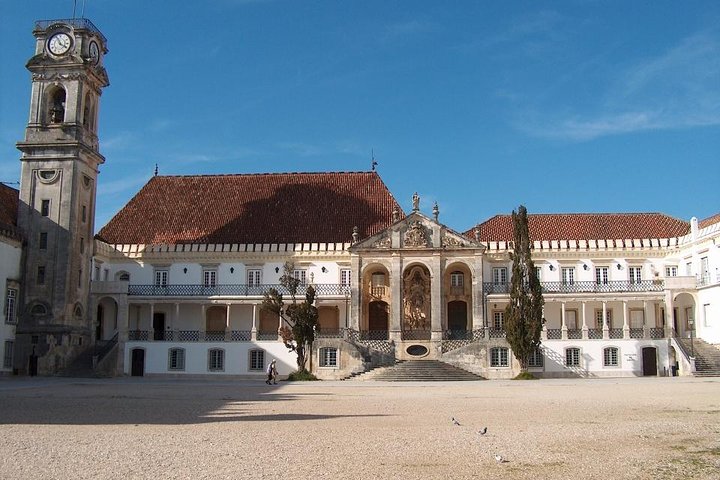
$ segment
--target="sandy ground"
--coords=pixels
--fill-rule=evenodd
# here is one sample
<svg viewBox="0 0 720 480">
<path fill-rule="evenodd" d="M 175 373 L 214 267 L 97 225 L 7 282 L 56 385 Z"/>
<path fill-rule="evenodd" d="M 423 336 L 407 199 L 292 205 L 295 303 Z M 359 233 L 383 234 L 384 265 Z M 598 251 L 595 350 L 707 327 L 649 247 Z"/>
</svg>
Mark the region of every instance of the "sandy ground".
<svg viewBox="0 0 720 480">
<path fill-rule="evenodd" d="M 0 477 L 4 479 L 67 478 L 174 478 L 453 479 L 476 478 L 531 479 L 573 478 L 592 479 L 720 479 L 720 379 L 650 378 L 586 380 L 494 381 L 442 383 L 321 382 L 267 386 L 260 380 L 221 381 L 137 379 L 94 380 L 90 379 L 0 379 Z M 500 454 L 507 460 L 498 464 L 493 455 Z M 488 427 L 487 435 L 477 435 L 481 427 Z"/>
</svg>

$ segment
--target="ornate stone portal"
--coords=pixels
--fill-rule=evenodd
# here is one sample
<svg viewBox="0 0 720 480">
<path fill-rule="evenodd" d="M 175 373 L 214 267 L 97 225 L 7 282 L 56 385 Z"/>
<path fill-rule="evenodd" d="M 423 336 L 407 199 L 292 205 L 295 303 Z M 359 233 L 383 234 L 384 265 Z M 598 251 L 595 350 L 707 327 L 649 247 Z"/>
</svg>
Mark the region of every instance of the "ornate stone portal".
<svg viewBox="0 0 720 480">
<path fill-rule="evenodd" d="M 430 279 L 429 274 L 422 266 L 414 266 L 406 271 L 403 280 L 403 323 L 402 327 L 403 331 L 408 331 L 417 330 L 426 331 L 430 330 L 431 322 L 431 300 Z"/>
</svg>

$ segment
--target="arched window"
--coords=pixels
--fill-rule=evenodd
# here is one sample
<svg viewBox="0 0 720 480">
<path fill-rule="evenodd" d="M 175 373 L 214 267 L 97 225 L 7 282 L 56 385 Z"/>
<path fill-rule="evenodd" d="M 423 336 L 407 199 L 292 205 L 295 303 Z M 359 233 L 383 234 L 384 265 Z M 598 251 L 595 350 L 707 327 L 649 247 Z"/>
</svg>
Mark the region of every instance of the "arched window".
<svg viewBox="0 0 720 480">
<path fill-rule="evenodd" d="M 619 365 L 619 361 L 618 348 L 614 347 L 608 347 L 603 350 L 603 366 L 608 367 L 615 367 Z"/>
<path fill-rule="evenodd" d="M 115 276 L 117 281 L 130 281 L 130 275 L 128 272 L 124 271 L 119 271 L 121 272 L 117 272 Z"/>
<path fill-rule="evenodd" d="M 51 123 L 63 123 L 65 118 L 66 91 L 60 86 L 56 87 L 50 92 L 48 108 L 48 118 Z"/>
<path fill-rule="evenodd" d="M 83 315 L 83 310 L 82 305 L 80 305 L 79 303 L 75 305 L 74 312 L 74 317 L 77 319 L 82 319 Z"/>
<path fill-rule="evenodd" d="M 31 309 L 30 313 L 34 316 L 43 316 L 47 314 L 47 308 L 42 304 L 35 304 Z"/>
</svg>

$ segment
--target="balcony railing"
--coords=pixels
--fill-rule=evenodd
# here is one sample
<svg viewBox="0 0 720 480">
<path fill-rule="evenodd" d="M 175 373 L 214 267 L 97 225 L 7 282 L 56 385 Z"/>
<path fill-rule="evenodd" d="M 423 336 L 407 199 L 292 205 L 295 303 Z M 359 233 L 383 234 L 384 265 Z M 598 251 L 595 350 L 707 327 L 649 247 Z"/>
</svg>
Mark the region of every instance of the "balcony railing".
<svg viewBox="0 0 720 480">
<path fill-rule="evenodd" d="M 105 37 L 95 25 L 89 20 L 85 18 L 74 18 L 70 19 L 44 20 L 39 20 L 35 22 L 35 29 L 40 30 L 45 30 L 50 26 L 56 24 L 67 24 L 76 29 L 86 29 L 96 34 L 103 39 L 104 43 L 107 41 Z"/>
<path fill-rule="evenodd" d="M 411 340 L 417 341 L 426 340 L 430 340 L 431 336 L 431 330 L 402 330 L 402 340 Z"/>
<path fill-rule="evenodd" d="M 568 329 L 567 332 L 567 338 L 570 339 L 582 339 L 582 330 L 578 329 Z"/>
<path fill-rule="evenodd" d="M 661 280 L 647 280 L 638 282 L 624 281 L 610 281 L 606 283 L 598 283 L 594 281 L 558 282 L 541 282 L 541 285 L 543 294 L 558 293 L 610 293 L 633 292 L 661 292 L 664 288 L 664 282 Z M 510 293 L 511 283 L 497 283 L 487 282 L 482 285 L 486 294 L 495 294 Z"/>
<path fill-rule="evenodd" d="M 609 331 L 609 338 L 612 339 L 622 339 L 623 337 L 623 329 L 621 328 L 610 328 Z"/>
<path fill-rule="evenodd" d="M 128 285 L 128 295 L 135 296 L 187 297 L 192 296 L 200 297 L 217 296 L 251 296 L 262 297 L 269 289 L 274 289 L 284 296 L 288 296 L 290 293 L 287 288 L 279 284 L 260 284 L 256 285 L 238 284 L 220 284 L 213 286 L 207 286 L 200 284 L 188 284 L 184 285 Z M 317 296 L 344 296 L 349 293 L 348 285 L 336 284 L 314 284 L 314 288 Z M 299 285 L 296 296 L 304 296 L 307 290 L 308 285 Z"/>
</svg>

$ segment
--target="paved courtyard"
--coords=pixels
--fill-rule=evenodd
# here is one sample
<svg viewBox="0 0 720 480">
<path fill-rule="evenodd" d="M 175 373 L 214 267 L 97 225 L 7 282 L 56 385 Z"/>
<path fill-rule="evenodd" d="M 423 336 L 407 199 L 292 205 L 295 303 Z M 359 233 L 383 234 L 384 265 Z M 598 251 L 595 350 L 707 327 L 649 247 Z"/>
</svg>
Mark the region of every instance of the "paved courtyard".
<svg viewBox="0 0 720 480">
<path fill-rule="evenodd" d="M 553 478 L 718 479 L 720 468 L 720 379 L 674 378 L 459 382 L 429 383 L 320 382 L 266 386 L 262 380 L 213 381 L 207 380 L 115 379 L 108 380 L 0 378 L 0 477 L 9 479 L 52 478 L 255 478 L 374 479 Z M 504 456 L 504 463 L 495 462 L 495 454 Z M 482 426 L 488 429 L 484 437 L 477 433 Z"/>
</svg>

